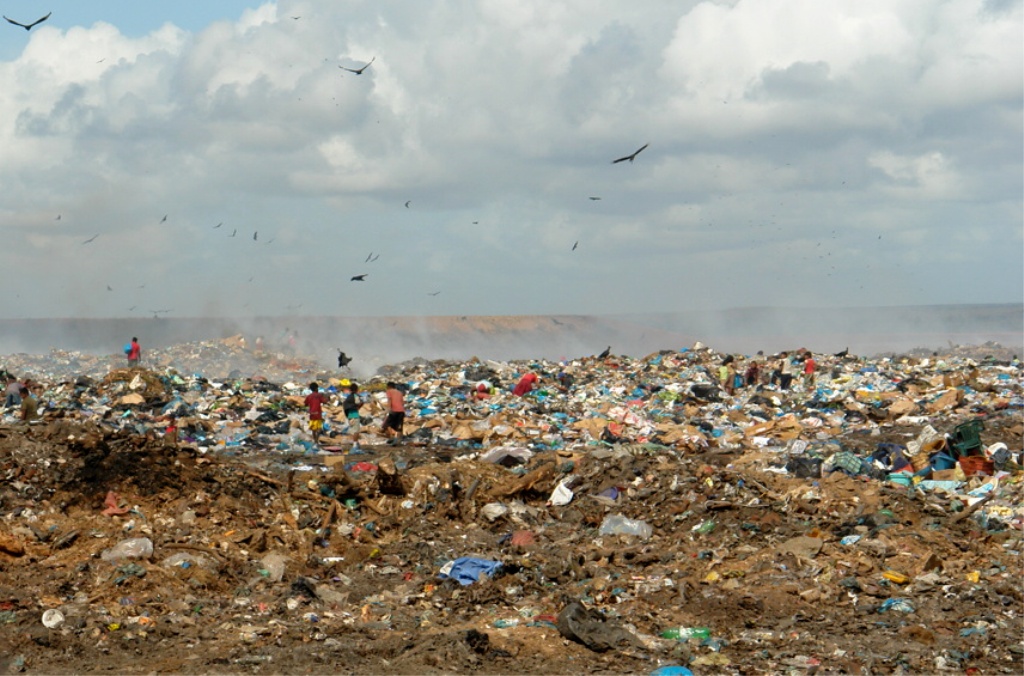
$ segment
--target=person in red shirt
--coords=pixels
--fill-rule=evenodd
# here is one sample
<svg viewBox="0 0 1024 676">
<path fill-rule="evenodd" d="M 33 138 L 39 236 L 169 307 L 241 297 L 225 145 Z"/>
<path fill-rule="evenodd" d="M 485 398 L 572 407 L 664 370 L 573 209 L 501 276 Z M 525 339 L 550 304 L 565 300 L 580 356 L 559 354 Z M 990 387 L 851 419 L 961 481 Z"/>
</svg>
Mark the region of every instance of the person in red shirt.
<svg viewBox="0 0 1024 676">
<path fill-rule="evenodd" d="M 319 436 L 323 429 L 323 406 L 328 403 L 328 399 L 323 393 L 319 392 L 318 384 L 314 382 L 309 385 L 311 393 L 305 397 L 304 403 L 309 409 L 310 422 L 309 424 L 314 443 L 319 443 Z"/>
<path fill-rule="evenodd" d="M 538 376 L 532 372 L 527 372 L 517 383 L 513 390 L 513 394 L 517 396 L 523 396 L 534 389 L 539 380 Z"/>
<path fill-rule="evenodd" d="M 129 367 L 137 366 L 141 358 L 141 348 L 137 337 L 133 337 L 131 341 L 127 355 L 127 359 Z"/>
<path fill-rule="evenodd" d="M 815 388 L 815 379 L 816 363 L 811 353 L 806 353 L 803 368 L 803 372 L 804 386 L 807 391 Z"/>
<path fill-rule="evenodd" d="M 405 414 L 404 401 L 404 395 L 395 382 L 388 382 L 386 386 L 386 394 L 389 408 L 389 412 L 382 426 L 382 433 L 391 438 L 388 443 L 390 445 L 396 445 L 402 440 L 403 434 Z"/>
</svg>

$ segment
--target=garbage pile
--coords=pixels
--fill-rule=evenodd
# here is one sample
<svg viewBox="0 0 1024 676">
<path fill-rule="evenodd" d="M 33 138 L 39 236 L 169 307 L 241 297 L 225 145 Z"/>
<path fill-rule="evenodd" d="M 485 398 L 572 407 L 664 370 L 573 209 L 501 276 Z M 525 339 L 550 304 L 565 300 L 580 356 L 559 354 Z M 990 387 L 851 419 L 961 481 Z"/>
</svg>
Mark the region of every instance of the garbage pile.
<svg viewBox="0 0 1024 676">
<path fill-rule="evenodd" d="M 0 436 L 0 671 L 134 670 L 141 657 L 147 670 L 281 672 L 326 670 L 340 664 L 362 673 L 490 672 L 768 673 L 1021 672 L 1023 654 L 1021 581 L 1024 375 L 1018 363 L 968 354 L 865 358 L 817 354 L 814 378 L 795 377 L 788 390 L 770 376 L 770 358 L 726 356 L 699 345 L 635 358 L 613 355 L 562 362 L 412 361 L 387 367 L 360 384 L 363 431 L 355 453 L 339 401 L 348 379 L 309 362 L 276 363 L 279 377 L 270 378 L 258 359 L 247 372 L 216 363 L 152 362 L 161 367 L 124 369 L 121 362 L 73 373 L 65 356 L 7 358 L 7 369 L 39 384 L 42 420 L 28 424 L 6 415 Z M 391 446 L 377 432 L 387 411 L 383 388 L 391 380 L 405 390 L 405 438 Z M 303 399 L 314 378 L 331 394 L 326 435 L 317 447 L 309 436 Z M 763 367 L 749 385 L 720 379 L 722 362 L 744 376 L 753 360 Z M 513 393 L 529 372 L 538 376 L 526 393 Z M 223 359 L 240 360 L 226 344 Z"/>
</svg>

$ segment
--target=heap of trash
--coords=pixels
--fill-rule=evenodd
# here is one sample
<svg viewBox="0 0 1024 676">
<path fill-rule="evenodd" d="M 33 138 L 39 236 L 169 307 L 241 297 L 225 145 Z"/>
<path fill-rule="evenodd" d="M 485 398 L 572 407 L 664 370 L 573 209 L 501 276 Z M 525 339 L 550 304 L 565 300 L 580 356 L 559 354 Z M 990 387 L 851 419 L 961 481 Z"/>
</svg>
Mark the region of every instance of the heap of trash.
<svg viewBox="0 0 1024 676">
<path fill-rule="evenodd" d="M 612 353 L 566 361 L 410 360 L 364 378 L 305 359 L 252 352 L 236 339 L 183 345 L 146 355 L 143 367 L 125 368 L 122 359 L 61 352 L 6 357 L 5 370 L 30 382 L 39 399 L 40 420 L 22 421 L 16 408 L 7 409 L 0 430 L 0 671 L 54 672 L 71 668 L 275 673 L 345 666 L 358 672 L 643 673 L 1020 672 L 1024 655 L 1021 587 L 1024 369 L 997 345 L 976 351 L 862 357 L 796 350 L 791 384 L 770 376 L 780 356 L 721 354 L 701 345 L 634 358 Z M 390 445 L 379 430 L 388 411 L 386 382 L 403 390 L 407 415 L 402 439 Z M 329 394 L 324 435 L 314 443 L 304 401 L 315 381 Z M 358 380 L 362 430 L 357 447 L 340 405 L 353 380 Z M 528 373 L 537 380 L 524 395 L 512 391 Z M 810 378 L 800 372 L 809 357 L 816 365 Z"/>
</svg>

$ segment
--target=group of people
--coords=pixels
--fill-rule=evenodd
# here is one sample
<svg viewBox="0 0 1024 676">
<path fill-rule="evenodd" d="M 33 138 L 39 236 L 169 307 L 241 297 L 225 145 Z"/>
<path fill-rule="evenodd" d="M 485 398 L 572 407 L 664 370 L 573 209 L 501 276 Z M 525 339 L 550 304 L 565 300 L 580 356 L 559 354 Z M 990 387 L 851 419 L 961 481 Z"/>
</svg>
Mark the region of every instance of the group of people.
<svg viewBox="0 0 1024 676">
<path fill-rule="evenodd" d="M 10 374 L 5 372 L 4 376 L 5 382 L 4 412 L 14 409 L 19 409 L 20 420 L 30 422 L 39 419 L 38 400 L 32 393 L 32 384 L 30 380 L 20 381 Z"/>
<path fill-rule="evenodd" d="M 381 433 L 389 439 L 388 444 L 392 445 L 399 444 L 404 438 L 404 425 L 406 413 L 403 388 L 397 382 L 387 382 L 385 391 L 387 406 L 387 413 L 381 428 Z M 360 389 L 358 384 L 345 379 L 341 381 L 341 390 L 344 395 L 342 409 L 347 424 L 344 433 L 350 434 L 353 440 L 352 451 L 358 451 L 362 425 L 361 410 L 363 403 L 359 394 Z M 318 383 L 314 382 L 309 384 L 310 393 L 303 399 L 309 414 L 309 427 L 314 443 L 318 444 L 325 428 L 325 416 L 324 409 L 330 402 L 329 398 L 320 388 Z M 521 377 L 512 391 L 514 395 L 521 397 L 537 388 L 540 382 L 540 377 L 530 370 Z M 489 383 L 481 382 L 473 391 L 473 396 L 480 400 L 490 396 L 492 387 Z"/>
<path fill-rule="evenodd" d="M 773 359 L 767 359 L 762 363 L 764 356 L 761 351 L 753 358 L 741 373 L 732 354 L 724 357 L 718 369 L 718 381 L 723 390 L 731 397 L 739 388 L 754 388 L 764 385 L 776 385 L 783 391 L 789 391 L 795 378 L 794 369 L 799 369 L 802 374 L 804 390 L 812 390 L 816 385 L 817 362 L 810 351 L 802 349 L 792 356 L 787 352 L 782 352 Z"/>
<path fill-rule="evenodd" d="M 388 443 L 392 445 L 400 443 L 404 437 L 405 406 L 404 401 L 404 392 L 396 382 L 388 382 L 386 386 L 387 414 L 382 425 L 381 433 L 389 438 Z M 359 442 L 362 429 L 362 419 L 360 411 L 363 405 L 358 384 L 345 379 L 340 383 L 344 396 L 342 407 L 347 426 L 345 430 L 353 439 L 352 451 L 360 451 Z M 304 400 L 309 412 L 309 426 L 314 443 L 318 444 L 325 427 L 324 407 L 329 404 L 329 399 L 325 393 L 321 391 L 318 383 L 314 382 L 309 385 L 310 393 Z"/>
</svg>

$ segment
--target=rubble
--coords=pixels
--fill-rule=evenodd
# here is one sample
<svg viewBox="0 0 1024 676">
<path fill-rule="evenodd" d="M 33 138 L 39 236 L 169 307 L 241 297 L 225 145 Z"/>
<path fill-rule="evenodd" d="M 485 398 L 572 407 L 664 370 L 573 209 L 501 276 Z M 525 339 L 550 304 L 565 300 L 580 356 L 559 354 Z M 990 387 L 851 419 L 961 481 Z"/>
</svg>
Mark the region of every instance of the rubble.
<svg viewBox="0 0 1024 676">
<path fill-rule="evenodd" d="M 1017 363 L 967 352 L 879 357 L 820 355 L 814 384 L 796 379 L 789 392 L 762 382 L 727 393 L 717 386 L 722 355 L 702 346 L 633 358 L 619 355 L 563 361 L 414 361 L 393 365 L 360 383 L 364 429 L 354 452 L 340 404 L 345 374 L 306 360 L 249 354 L 235 341 L 187 344 L 147 356 L 147 368 L 124 368 L 123 360 L 65 353 L 4 358 L 6 369 L 37 384 L 42 421 L 23 424 L 9 411 L 0 430 L 0 671 L 52 672 L 79 669 L 277 673 L 327 670 L 338 664 L 361 673 L 514 672 L 744 673 L 1022 671 L 1021 586 L 1024 373 Z M 391 379 L 406 388 L 406 440 L 392 447 L 377 433 L 385 413 L 383 385 Z M 312 444 L 302 401 L 314 379 L 332 396 L 323 449 Z M 517 397 L 511 389 L 527 371 L 541 376 L 533 391 Z M 736 373 L 756 357 L 737 357 Z"/>
</svg>

